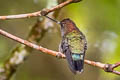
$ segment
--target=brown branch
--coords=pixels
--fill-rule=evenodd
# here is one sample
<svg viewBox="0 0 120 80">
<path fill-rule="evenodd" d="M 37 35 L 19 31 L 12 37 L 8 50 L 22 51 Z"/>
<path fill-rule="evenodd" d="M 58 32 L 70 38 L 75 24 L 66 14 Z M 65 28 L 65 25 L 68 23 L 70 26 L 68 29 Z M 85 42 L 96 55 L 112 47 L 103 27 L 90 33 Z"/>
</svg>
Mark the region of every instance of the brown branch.
<svg viewBox="0 0 120 80">
<path fill-rule="evenodd" d="M 0 67 L 0 80 L 9 80 L 16 71 L 17 67 L 22 63 L 23 63 L 25 59 L 26 59 L 29 54 L 29 52 L 31 52 L 33 47 L 36 47 L 33 45 L 32 47 L 32 44 L 31 43 L 32 48 L 29 47 L 28 45 L 28 47 L 24 45 L 23 46 L 22 44 L 18 46 L 11 52 L 12 54 L 4 63 L 2 67 Z M 82 0 L 68 0 L 64 2 L 62 0 L 62 3 L 52 8 L 48 9 L 43 9 L 43 10 L 31 13 L 24 14 L 12 15 L 4 16 L 0 16 L 0 20 L 14 19 L 23 18 L 38 17 L 36 16 L 46 15 L 50 12 L 54 11 L 55 10 L 63 7 L 73 2 L 73 3 L 81 1 Z M 46 18 L 43 22 L 42 20 L 42 23 L 36 25 L 37 27 L 34 26 L 30 33 L 28 37 L 28 41 L 38 43 L 42 38 L 47 31 L 49 27 L 50 26 L 45 24 L 47 23 L 43 23 L 47 21 Z M 43 47 L 37 46 L 37 47 L 41 47 L 39 48 L 37 49 L 41 49 L 39 50 L 43 49 L 43 51 L 48 52 L 48 55 L 50 51 L 51 53 L 51 50 L 46 50 L 46 48 L 42 48 Z M 56 56 L 60 56 L 58 57 L 62 56 L 61 53 L 58 52 L 57 51 Z M 42 33 L 40 30 L 39 32 L 39 27 L 38 27 L 39 25 L 41 29 L 42 28 Z M 53 14 L 55 18 L 55 15 L 52 12 L 52 16 L 53 18 Z M 18 57 L 22 57 L 22 59 L 20 58 Z M 51 5 L 46 5 L 48 6 L 52 5 L 50 4 Z M 45 27 L 47 26 L 47 28 L 44 28 Z M 54 12 L 57 13 L 59 12 Z M 40 26 L 43 26 L 43 28 L 42 27 Z M 20 48 L 20 52 L 19 50 Z M 27 44 L 27 41 L 26 42 Z M 54 51 L 53 52 L 54 54 Z"/>
<path fill-rule="evenodd" d="M 120 62 L 118 62 L 114 64 L 105 64 L 98 62 L 87 60 L 83 61 L 87 64 L 97 67 L 102 69 L 106 72 L 112 73 L 115 74 L 120 75 L 120 72 L 115 70 L 114 69 L 120 66 Z"/>
<path fill-rule="evenodd" d="M 0 34 L 14 40 L 18 42 L 28 46 L 35 49 L 45 53 L 49 54 L 53 56 L 59 56 L 61 58 L 65 58 L 65 55 L 59 52 L 58 52 L 51 50 L 50 50 L 46 48 L 41 47 L 43 46 L 39 46 L 30 42 L 17 37 L 11 34 L 6 32 L 1 29 L 0 30 Z M 102 69 L 106 72 L 109 72 L 115 74 L 120 75 L 120 72 L 115 70 L 114 69 L 120 66 L 120 62 L 119 62 L 115 64 L 105 64 L 98 62 L 87 60 L 83 61 L 87 64 L 97 67 Z"/>
<path fill-rule="evenodd" d="M 71 3 L 74 3 L 82 1 L 80 0 L 68 0 L 50 9 L 43 9 L 43 10 L 31 13 L 21 14 L 15 15 L 1 16 L 0 15 L 0 20 L 14 19 L 27 18 L 34 17 L 43 16 L 41 15 L 46 15 L 51 12 L 61 8 Z"/>
<path fill-rule="evenodd" d="M 0 70 L 3 70 L 1 71 L 0 72 L 0 80 L 10 80 L 12 77 L 16 72 L 18 67 L 23 63 L 24 63 L 24 62 L 32 51 L 33 51 L 33 48 L 31 48 L 28 46 L 26 46 L 22 44 L 19 45 L 15 47 L 17 48 L 15 48 L 9 53 L 11 54 L 7 60 L 4 60 L 6 61 L 2 64 L 3 66 L 4 67 L 0 67 Z M 55 27 L 51 29 L 51 26 L 53 26 L 56 24 L 53 22 L 49 22 L 53 25 L 46 25 L 49 23 L 45 23 L 49 21 L 49 19 L 45 18 L 41 19 L 43 20 L 38 19 L 34 26 L 32 28 L 30 32 L 29 33 L 28 38 L 27 36 L 27 41 L 34 42 L 34 43 L 38 43 L 42 40 L 46 33 L 50 30 L 55 30 L 53 29 L 57 27 Z M 58 12 L 54 12 L 48 15 L 51 17 L 58 17 L 54 14 L 58 14 Z M 48 4 L 47 6 L 49 6 Z M 22 56 L 22 60 L 21 58 Z"/>
<path fill-rule="evenodd" d="M 0 30 L 0 34 L 14 40 L 25 45 L 35 49 L 43 52 L 54 56 L 60 55 L 62 56 L 59 56 L 64 58 L 66 56 L 62 54 L 62 53 L 50 50 L 46 48 L 44 48 L 41 46 L 39 46 L 30 42 L 26 40 L 24 40 L 20 38 L 6 32 L 1 29 Z"/>
<path fill-rule="evenodd" d="M 114 64 L 105 64 L 104 71 L 113 73 L 119 75 L 120 75 L 120 72 L 115 70 L 114 69 L 120 66 L 120 62 L 118 62 Z"/>
</svg>

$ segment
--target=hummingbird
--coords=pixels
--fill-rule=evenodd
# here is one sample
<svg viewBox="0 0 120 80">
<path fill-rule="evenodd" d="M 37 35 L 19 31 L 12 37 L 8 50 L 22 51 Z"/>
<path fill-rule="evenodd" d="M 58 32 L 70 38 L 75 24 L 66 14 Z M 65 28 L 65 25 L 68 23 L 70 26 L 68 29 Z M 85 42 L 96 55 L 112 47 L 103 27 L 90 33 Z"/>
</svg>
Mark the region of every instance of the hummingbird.
<svg viewBox="0 0 120 80">
<path fill-rule="evenodd" d="M 59 24 L 60 24 L 61 28 L 61 35 L 62 39 L 60 44 L 59 47 L 59 51 L 65 54 L 67 61 L 69 65 L 70 70 L 75 74 L 77 73 L 81 73 L 83 72 L 84 62 L 85 55 L 87 48 L 87 43 L 85 35 L 79 30 L 74 22 L 70 19 L 69 18 L 65 19 L 64 19 L 61 21 L 60 22 L 53 19 L 47 16 L 46 17 L 48 18 Z"/>
</svg>

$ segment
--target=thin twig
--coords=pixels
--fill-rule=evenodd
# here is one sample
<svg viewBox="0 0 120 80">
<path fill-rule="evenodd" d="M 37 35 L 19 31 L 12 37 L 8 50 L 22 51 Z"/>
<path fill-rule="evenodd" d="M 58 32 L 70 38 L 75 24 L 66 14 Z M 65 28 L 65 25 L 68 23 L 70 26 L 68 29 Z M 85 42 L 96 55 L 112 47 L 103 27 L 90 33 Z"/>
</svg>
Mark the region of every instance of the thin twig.
<svg viewBox="0 0 120 80">
<path fill-rule="evenodd" d="M 59 56 L 64 58 L 66 56 L 62 54 L 62 53 L 50 50 L 46 48 L 44 48 L 41 46 L 39 46 L 30 42 L 26 40 L 24 40 L 20 38 L 6 32 L 1 29 L 0 30 L 0 34 L 14 40 L 18 42 L 28 46 L 35 49 L 43 52 L 51 55 L 56 56 L 60 54 L 62 56 Z"/>
<path fill-rule="evenodd" d="M 120 66 L 120 62 L 118 62 L 114 64 L 105 64 L 104 71 L 113 73 L 119 75 L 120 75 L 120 72 L 115 70 L 114 69 Z"/>
<path fill-rule="evenodd" d="M 43 15 L 47 15 L 49 13 L 61 8 L 71 3 L 74 3 L 82 1 L 80 0 L 68 0 L 52 8 L 48 9 L 43 9 L 43 10 L 31 13 L 21 14 L 15 15 L 1 16 L 0 15 L 0 20 L 14 19 L 26 18 L 35 17 L 42 16 Z"/>
<path fill-rule="evenodd" d="M 30 42 L 17 37 L 11 34 L 6 32 L 1 29 L 0 30 L 0 34 L 14 40 L 18 42 L 28 46 L 35 49 L 45 53 L 49 54 L 53 56 L 58 56 L 59 54 L 59 57 L 64 58 L 65 58 L 65 55 L 59 52 L 58 52 L 51 50 L 50 50 L 46 48 L 41 47 L 43 46 L 39 46 Z M 98 62 L 87 60 L 83 61 L 87 64 L 97 67 L 102 69 L 106 72 L 109 72 L 115 74 L 120 75 L 120 72 L 119 71 L 115 71 L 114 69 L 120 66 L 120 62 L 119 62 L 115 64 L 105 64 Z"/>
</svg>

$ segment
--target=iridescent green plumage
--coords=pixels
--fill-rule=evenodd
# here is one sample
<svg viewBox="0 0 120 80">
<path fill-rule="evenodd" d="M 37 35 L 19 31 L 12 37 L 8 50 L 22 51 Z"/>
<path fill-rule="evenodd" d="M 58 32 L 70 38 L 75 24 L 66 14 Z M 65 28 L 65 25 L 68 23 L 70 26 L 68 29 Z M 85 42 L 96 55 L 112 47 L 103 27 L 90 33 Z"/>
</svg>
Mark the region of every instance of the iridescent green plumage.
<svg viewBox="0 0 120 80">
<path fill-rule="evenodd" d="M 73 60 L 78 60 L 82 59 L 81 60 L 85 58 L 83 57 L 82 54 L 84 54 L 84 42 L 86 41 L 82 40 L 82 35 L 79 34 L 81 33 L 75 30 L 73 30 L 73 31 L 67 34 L 66 37 L 68 39 L 68 43 L 70 47 L 71 51 L 73 54 L 72 56 Z M 82 55 L 80 56 L 76 54 L 80 54 Z"/>
<path fill-rule="evenodd" d="M 84 42 L 81 38 L 81 37 L 80 33 L 75 30 L 73 30 L 73 31 L 67 34 L 66 37 L 67 39 L 68 37 L 68 43 L 70 46 L 72 53 L 79 53 L 77 54 L 82 53 L 83 53 L 84 47 Z"/>
</svg>

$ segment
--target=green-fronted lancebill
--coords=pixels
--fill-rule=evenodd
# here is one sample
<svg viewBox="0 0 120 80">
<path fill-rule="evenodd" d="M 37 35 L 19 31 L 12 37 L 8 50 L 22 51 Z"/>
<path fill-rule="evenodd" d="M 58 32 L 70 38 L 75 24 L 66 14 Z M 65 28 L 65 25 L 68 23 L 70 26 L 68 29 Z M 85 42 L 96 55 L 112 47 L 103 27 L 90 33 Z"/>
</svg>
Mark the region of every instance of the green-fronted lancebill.
<svg viewBox="0 0 120 80">
<path fill-rule="evenodd" d="M 84 34 L 78 29 L 73 21 L 68 18 L 61 21 L 60 22 L 50 18 L 47 16 L 46 17 L 59 24 L 60 24 L 61 28 L 61 33 L 62 39 L 59 47 L 59 51 L 65 54 L 66 56 L 66 58 L 68 62 L 70 69 L 74 74 L 83 72 L 83 68 L 84 64 L 85 53 L 87 49 L 87 42 Z"/>
</svg>

